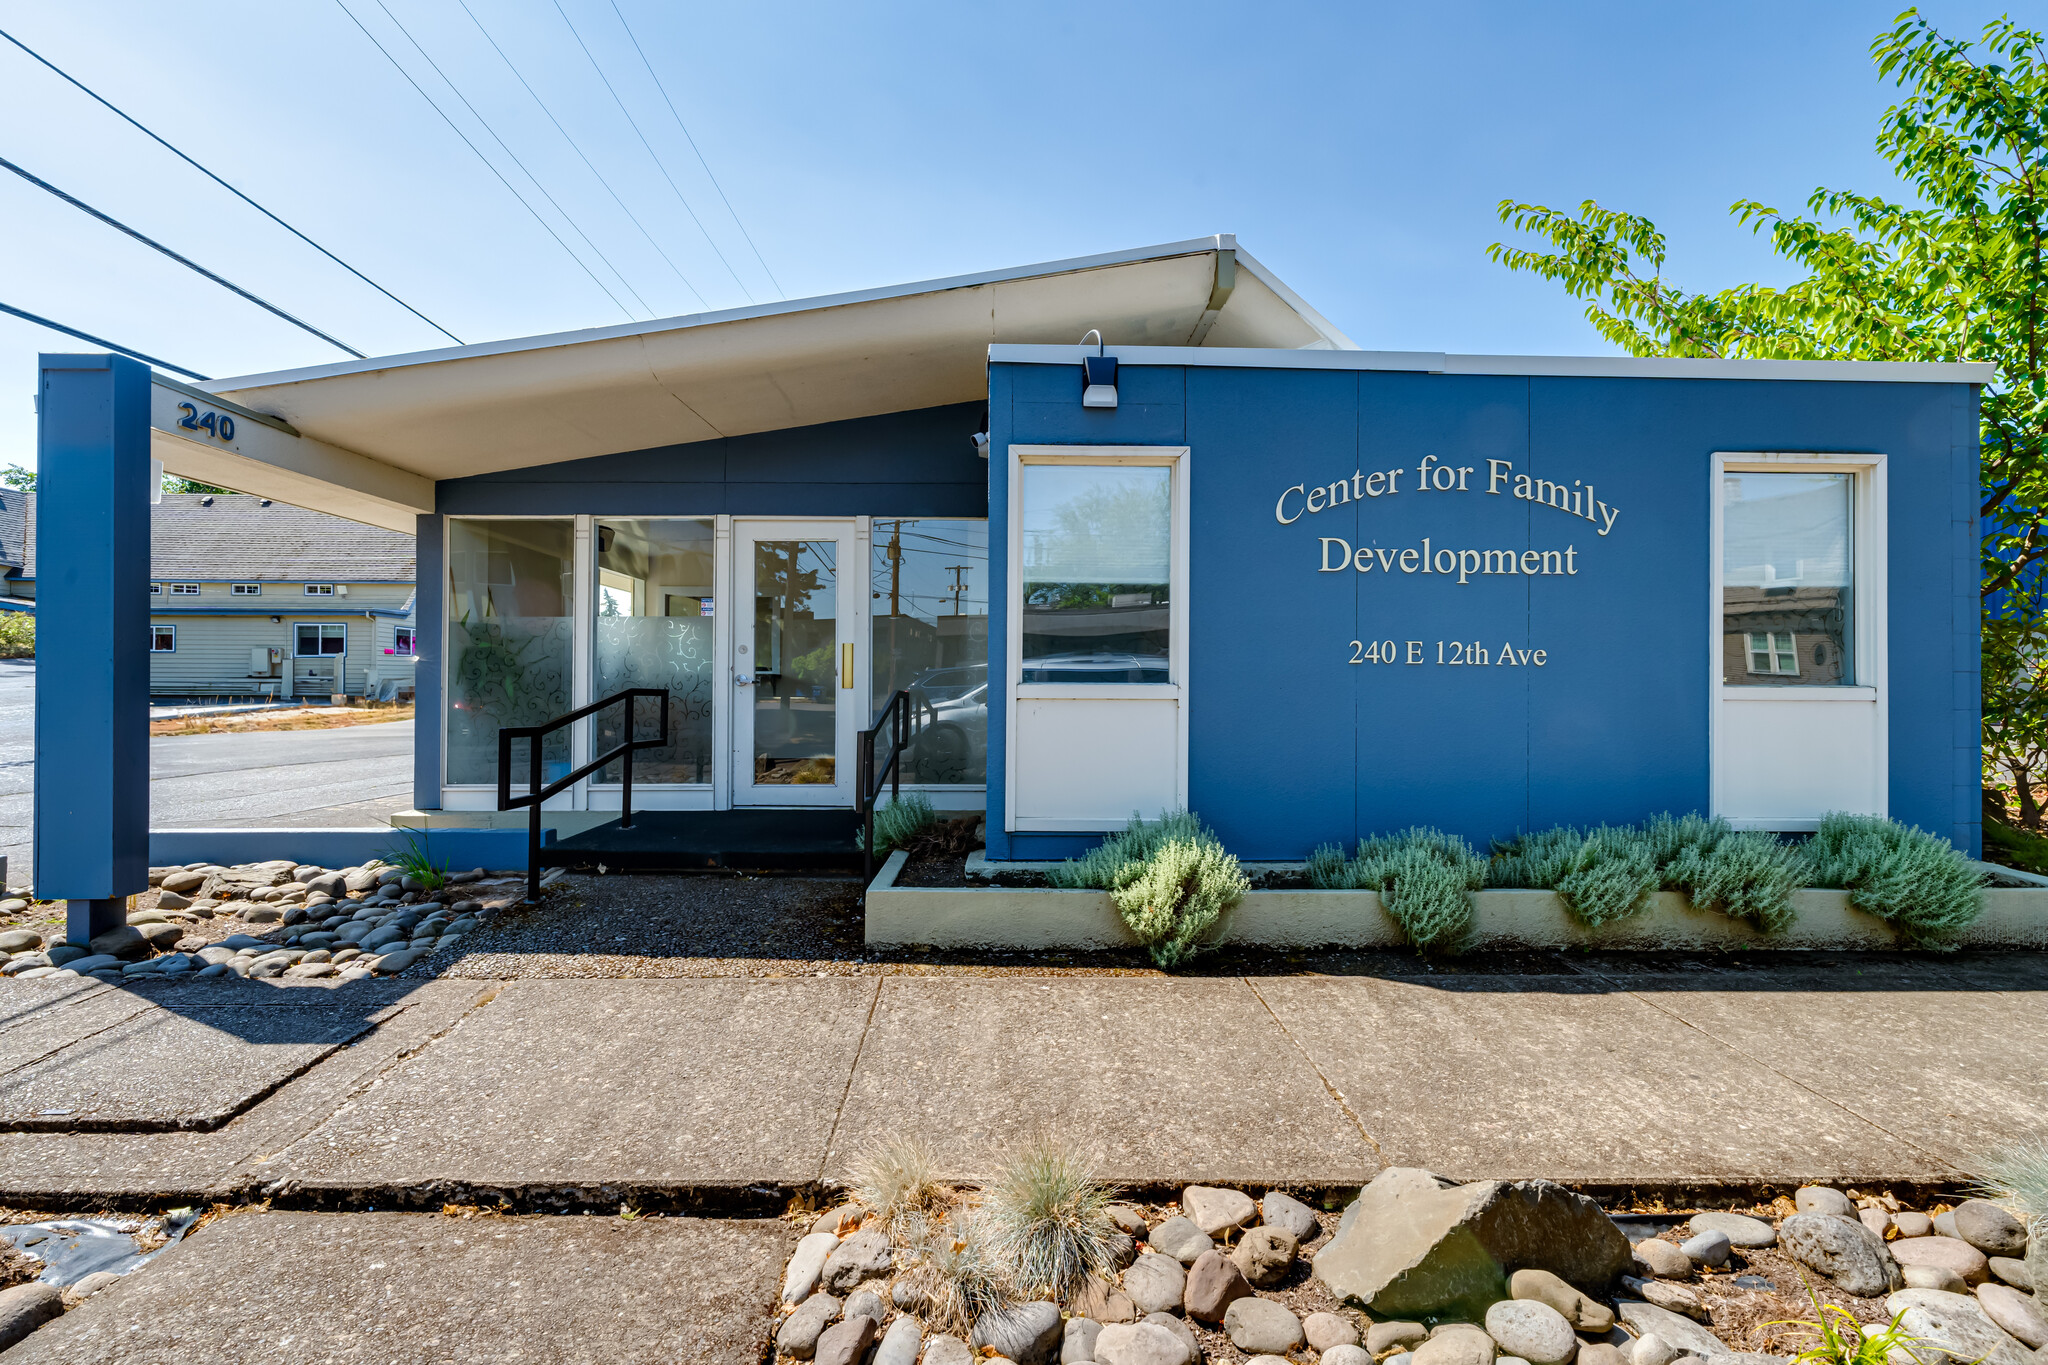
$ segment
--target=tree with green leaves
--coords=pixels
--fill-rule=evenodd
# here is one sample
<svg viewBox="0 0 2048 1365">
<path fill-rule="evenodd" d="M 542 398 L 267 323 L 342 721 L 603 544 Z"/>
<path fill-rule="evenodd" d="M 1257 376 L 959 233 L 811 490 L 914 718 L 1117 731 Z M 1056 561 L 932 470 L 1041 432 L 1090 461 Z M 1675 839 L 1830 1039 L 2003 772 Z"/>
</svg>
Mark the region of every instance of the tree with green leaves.
<svg viewBox="0 0 2048 1365">
<path fill-rule="evenodd" d="M 1825 187 L 1812 192 L 1803 218 L 1745 199 L 1730 210 L 1806 274 L 1786 287 L 1746 284 L 1708 293 L 1691 293 L 1663 279 L 1667 241 L 1650 220 L 1584 201 L 1576 214 L 1508 199 L 1499 205 L 1501 221 L 1546 240 L 1548 251 L 1494 244 L 1491 260 L 1557 282 L 1587 304 L 1586 317 L 1607 339 L 1636 356 L 1992 362 L 1997 376 L 1983 389 L 1981 415 L 1984 749 L 1987 787 L 2014 789 L 2021 824 L 2041 827 L 2040 789 L 2048 780 L 2048 610 L 2041 577 L 2048 557 L 2048 239 L 2048 53 L 2041 34 L 1999 17 L 1973 43 L 1943 35 L 1909 9 L 1870 48 L 1880 74 L 1893 78 L 1905 96 L 1882 119 L 1875 146 L 1912 193 L 1909 202 Z"/>
</svg>

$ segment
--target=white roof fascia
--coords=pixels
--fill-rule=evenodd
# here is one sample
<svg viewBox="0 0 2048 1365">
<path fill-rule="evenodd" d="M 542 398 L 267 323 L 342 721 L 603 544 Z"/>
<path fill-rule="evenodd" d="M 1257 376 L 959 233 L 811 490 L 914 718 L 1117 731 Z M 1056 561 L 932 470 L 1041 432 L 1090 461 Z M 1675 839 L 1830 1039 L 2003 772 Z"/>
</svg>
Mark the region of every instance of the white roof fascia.
<svg viewBox="0 0 2048 1365">
<path fill-rule="evenodd" d="M 343 362 L 212 380 L 201 386 L 210 393 L 221 393 L 412 366 L 546 349 L 838 307 L 1131 264 L 1221 250 L 1237 250 L 1234 234 L 1218 234 L 1172 243 L 897 285 L 718 311 Z M 1314 331 L 1331 339 L 1331 345 L 1349 345 L 1348 341 L 1300 298 L 1240 250 L 1237 259 L 1298 312 Z"/>
<path fill-rule="evenodd" d="M 1359 351 L 1360 347 L 1241 247 L 1235 250 L 1237 262 L 1286 303 L 1327 343 L 1328 348 L 1347 351 Z M 1234 237 L 1224 233 L 1218 240 L 1234 245 Z"/>
<path fill-rule="evenodd" d="M 1996 366 L 1988 362 L 1907 362 L 1539 356 L 1458 355 L 1434 352 L 1298 349 L 1138 347 L 1111 345 L 1106 351 L 1125 365 L 1287 369 L 1374 370 L 1496 376 L 1653 378 L 1830 382 L 1941 383 L 1990 384 L 1996 377 Z M 1094 347 L 1000 343 L 989 346 L 989 363 L 1077 365 L 1081 356 L 1096 354 Z"/>
</svg>

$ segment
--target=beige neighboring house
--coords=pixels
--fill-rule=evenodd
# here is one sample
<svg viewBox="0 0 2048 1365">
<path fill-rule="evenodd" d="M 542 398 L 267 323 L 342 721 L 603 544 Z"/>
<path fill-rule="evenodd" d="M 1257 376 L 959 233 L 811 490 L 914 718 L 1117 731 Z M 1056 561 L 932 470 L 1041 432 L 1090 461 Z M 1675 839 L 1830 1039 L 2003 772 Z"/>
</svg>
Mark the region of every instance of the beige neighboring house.
<svg viewBox="0 0 2048 1365">
<path fill-rule="evenodd" d="M 413 687 L 415 567 L 415 537 L 249 495 L 166 494 L 152 510 L 150 658 L 152 697 L 205 698 L 327 698 L 334 695 L 409 696 Z M 32 608 L 35 589 L 35 494 L 0 489 L 0 563 L 6 569 L 4 603 Z"/>
</svg>

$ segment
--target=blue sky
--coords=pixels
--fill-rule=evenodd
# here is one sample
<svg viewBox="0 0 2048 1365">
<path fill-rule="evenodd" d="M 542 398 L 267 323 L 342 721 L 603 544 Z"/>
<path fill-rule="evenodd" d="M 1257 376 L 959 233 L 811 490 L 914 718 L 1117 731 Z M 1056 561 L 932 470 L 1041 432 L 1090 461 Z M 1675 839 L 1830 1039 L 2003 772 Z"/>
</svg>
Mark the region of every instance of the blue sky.
<svg viewBox="0 0 2048 1365">
<path fill-rule="evenodd" d="M 0 24 L 467 342 L 916 280 L 1228 231 L 1363 346 L 1478 352 L 1608 353 L 1609 349 L 1556 287 L 1508 274 L 1485 259 L 1502 196 L 1569 206 L 1587 197 L 1654 217 L 1672 241 L 1671 277 L 1695 288 L 1787 275 L 1725 209 L 1744 196 L 1792 209 L 1818 184 L 1895 192 L 1871 139 L 1896 90 L 1876 76 L 1867 46 L 1896 13 L 1891 3 L 1547 4 L 703 5 L 616 0 L 738 217 L 727 212 L 606 0 L 559 1 L 513 0 L 466 3 L 643 226 L 645 236 L 522 87 L 458 0 L 345 0 L 606 283 L 601 289 L 399 75 L 334 0 L 161 4 L 15 0 Z M 1 154 L 372 355 L 427 348 L 446 340 L 222 191 L 13 48 L 0 43 Z M 217 377 L 345 357 L 15 178 L 0 173 L 0 299 Z M 0 462 L 33 463 L 35 354 L 88 347 L 0 314 Z M 573 222 L 565 223 L 398 30 L 401 22 Z M 1921 9 L 1948 32 L 1973 36 L 1997 10 L 1937 2 Z M 577 43 L 579 33 L 635 122 L 630 123 Z"/>
</svg>

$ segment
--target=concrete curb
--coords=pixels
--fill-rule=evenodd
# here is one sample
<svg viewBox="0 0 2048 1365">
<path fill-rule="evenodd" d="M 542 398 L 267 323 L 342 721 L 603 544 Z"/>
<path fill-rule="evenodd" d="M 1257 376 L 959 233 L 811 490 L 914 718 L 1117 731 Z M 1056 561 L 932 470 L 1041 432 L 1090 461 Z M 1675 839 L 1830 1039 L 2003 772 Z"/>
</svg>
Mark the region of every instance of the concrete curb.
<svg viewBox="0 0 2048 1365">
<path fill-rule="evenodd" d="M 1649 910 L 1594 929 L 1574 920 L 1553 891 L 1494 890 L 1474 892 L 1474 932 L 1466 947 L 1479 949 L 1578 947 L 1626 951 L 1758 949 L 1787 950 L 1885 950 L 1907 946 L 1885 921 L 1850 908 L 1846 891 L 1811 889 L 1794 892 L 1795 924 L 1782 935 L 1768 935 L 1747 922 L 1698 908 L 1678 893 L 1657 893 Z M 894 885 L 907 855 L 892 853 L 866 895 L 865 942 L 870 946 L 1021 950 L 1136 948 L 1137 944 L 1104 892 L 999 887 L 905 888 Z M 1276 948 L 1401 948 L 1407 941 L 1374 892 L 1302 890 L 1249 892 L 1226 919 L 1222 942 Z M 1986 888 L 1981 917 L 1956 940 L 1956 947 L 2048 949 L 2048 889 Z"/>
</svg>

